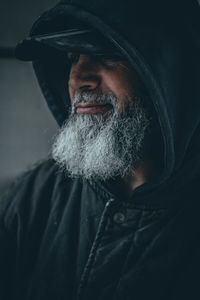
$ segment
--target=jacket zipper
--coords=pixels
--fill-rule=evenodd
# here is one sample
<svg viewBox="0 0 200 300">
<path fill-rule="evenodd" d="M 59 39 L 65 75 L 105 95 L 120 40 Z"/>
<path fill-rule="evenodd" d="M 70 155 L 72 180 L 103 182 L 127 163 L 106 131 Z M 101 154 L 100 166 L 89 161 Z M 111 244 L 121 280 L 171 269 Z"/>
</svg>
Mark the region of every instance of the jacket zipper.
<svg viewBox="0 0 200 300">
<path fill-rule="evenodd" d="M 89 255 L 87 262 L 82 275 L 81 278 L 80 283 L 78 288 L 76 300 L 80 300 L 82 297 L 88 281 L 90 273 L 91 270 L 94 262 L 97 250 L 98 249 L 105 230 L 110 212 L 113 206 L 113 203 L 117 201 L 116 200 L 112 198 L 106 203 L 106 204 L 100 220 L 99 226 Z"/>
</svg>

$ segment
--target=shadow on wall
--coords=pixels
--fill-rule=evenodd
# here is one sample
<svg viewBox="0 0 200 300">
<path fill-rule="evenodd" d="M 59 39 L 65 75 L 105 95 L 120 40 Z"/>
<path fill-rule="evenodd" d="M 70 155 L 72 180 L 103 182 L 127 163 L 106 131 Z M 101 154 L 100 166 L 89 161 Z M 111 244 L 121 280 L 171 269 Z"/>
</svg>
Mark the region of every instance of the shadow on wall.
<svg viewBox="0 0 200 300">
<path fill-rule="evenodd" d="M 0 88 L 1 92 L 0 111 L 0 171 L 0 195 L 2 194 L 10 182 L 19 174 L 28 168 L 37 161 L 46 157 L 50 150 L 52 139 L 57 130 L 57 125 L 50 113 L 47 107 L 43 96 L 41 93 L 30 63 L 21 62 L 16 60 L 0 59 Z"/>
<path fill-rule="evenodd" d="M 25 63 L 12 59 L 13 53 L 13 49 L 17 43 L 27 35 L 33 23 L 42 12 L 56 4 L 59 0 L 30 0 L 6 1 L 2 0 L 0 3 L 0 100 L 0 193 L 1 195 L 10 182 L 19 174 L 25 170 L 36 161 L 46 157 L 50 149 L 51 140 L 56 131 L 57 127 L 56 123 L 47 108 L 43 97 L 40 91 L 30 63 Z"/>
</svg>

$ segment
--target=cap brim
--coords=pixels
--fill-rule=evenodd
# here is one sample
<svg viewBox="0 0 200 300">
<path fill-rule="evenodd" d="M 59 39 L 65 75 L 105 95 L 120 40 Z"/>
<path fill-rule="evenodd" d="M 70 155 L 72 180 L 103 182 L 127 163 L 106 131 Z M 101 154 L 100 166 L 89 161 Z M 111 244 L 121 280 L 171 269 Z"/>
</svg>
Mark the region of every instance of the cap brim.
<svg viewBox="0 0 200 300">
<path fill-rule="evenodd" d="M 66 52 L 73 51 L 77 52 L 82 53 L 94 54 L 109 53 L 113 51 L 113 45 L 103 37 L 99 33 L 94 30 L 90 29 L 71 29 L 60 32 L 52 33 L 41 35 L 37 35 L 31 36 L 25 39 L 16 46 L 15 53 L 16 58 L 26 61 L 32 61 L 44 57 L 46 51 L 53 49 Z"/>
</svg>

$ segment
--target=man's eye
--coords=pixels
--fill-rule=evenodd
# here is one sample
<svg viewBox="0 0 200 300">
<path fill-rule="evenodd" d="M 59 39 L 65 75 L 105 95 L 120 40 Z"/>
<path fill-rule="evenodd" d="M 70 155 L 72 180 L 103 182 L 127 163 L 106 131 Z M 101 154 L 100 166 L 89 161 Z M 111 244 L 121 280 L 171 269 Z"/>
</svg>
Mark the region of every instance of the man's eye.
<svg viewBox="0 0 200 300">
<path fill-rule="evenodd" d="M 71 64 L 76 63 L 78 62 L 80 55 L 81 54 L 70 54 L 69 53 L 68 58 Z"/>
</svg>

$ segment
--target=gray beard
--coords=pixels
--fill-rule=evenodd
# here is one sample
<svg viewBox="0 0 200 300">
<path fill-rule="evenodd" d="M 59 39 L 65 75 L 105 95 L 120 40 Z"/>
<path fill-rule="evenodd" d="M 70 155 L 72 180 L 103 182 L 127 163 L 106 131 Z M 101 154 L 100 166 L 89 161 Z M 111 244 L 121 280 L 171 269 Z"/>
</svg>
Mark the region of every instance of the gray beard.
<svg viewBox="0 0 200 300">
<path fill-rule="evenodd" d="M 136 97 L 128 100 L 124 112 L 119 114 L 117 107 L 117 98 L 112 94 L 94 95 L 86 94 L 77 94 L 74 99 L 71 113 L 66 123 L 61 129 L 52 147 L 52 155 L 56 162 L 67 172 L 69 177 L 82 177 L 90 180 L 97 179 L 104 181 L 114 178 L 118 176 L 122 177 L 126 176 L 130 172 L 134 173 L 136 168 L 143 158 L 145 141 L 145 135 L 150 123 L 150 119 L 141 99 Z M 97 114 L 76 114 L 75 105 L 80 102 L 97 102 L 102 101 L 112 104 L 113 110 L 109 111 L 107 115 Z"/>
</svg>

